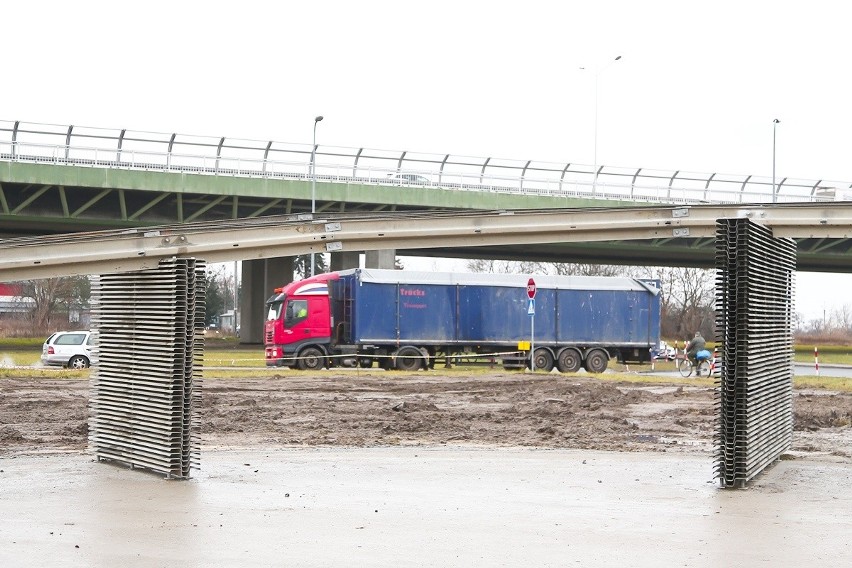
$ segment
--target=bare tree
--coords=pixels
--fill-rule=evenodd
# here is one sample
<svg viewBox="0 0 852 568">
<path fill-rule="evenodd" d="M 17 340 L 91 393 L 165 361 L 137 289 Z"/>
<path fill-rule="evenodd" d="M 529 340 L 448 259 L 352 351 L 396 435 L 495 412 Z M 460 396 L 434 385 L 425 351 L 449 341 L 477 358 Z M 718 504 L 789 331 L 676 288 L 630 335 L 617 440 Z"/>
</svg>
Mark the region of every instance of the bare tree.
<svg viewBox="0 0 852 568">
<path fill-rule="evenodd" d="M 535 263 L 486 259 L 471 259 L 466 262 L 466 267 L 469 271 L 477 273 L 514 274 L 531 273 L 535 272 L 534 267 Z"/>
<path fill-rule="evenodd" d="M 64 321 L 68 322 L 68 314 L 88 307 L 90 296 L 90 283 L 87 277 L 63 277 L 28 281 L 24 282 L 22 295 L 32 298 L 33 302 L 30 317 L 33 333 L 42 333 L 46 331 L 59 321 L 54 321 L 59 312 L 64 314 Z"/>
<path fill-rule="evenodd" d="M 651 273 L 647 267 L 569 263 L 557 263 L 526 261 L 509 261 L 478 259 L 472 259 L 467 262 L 466 266 L 471 272 L 486 273 L 533 274 L 550 274 L 564 276 L 616 276 L 639 277 L 650 277 Z"/>
<path fill-rule="evenodd" d="M 830 321 L 832 326 L 841 331 L 848 331 L 852 330 L 852 305 L 848 304 L 843 305 L 835 308 L 832 312 Z"/>
<path fill-rule="evenodd" d="M 566 263 L 553 263 L 552 266 L 555 274 L 562 275 L 594 276 L 615 277 L 619 276 L 624 277 L 640 278 L 651 277 L 652 273 L 648 267 L 596 264 Z"/>
<path fill-rule="evenodd" d="M 715 317 L 714 307 L 715 301 L 715 270 L 710 270 L 682 267 L 666 267 L 655 270 L 655 276 L 661 281 L 663 293 L 661 301 L 663 336 L 690 338 L 695 331 L 700 331 L 707 337 L 712 337 Z"/>
</svg>

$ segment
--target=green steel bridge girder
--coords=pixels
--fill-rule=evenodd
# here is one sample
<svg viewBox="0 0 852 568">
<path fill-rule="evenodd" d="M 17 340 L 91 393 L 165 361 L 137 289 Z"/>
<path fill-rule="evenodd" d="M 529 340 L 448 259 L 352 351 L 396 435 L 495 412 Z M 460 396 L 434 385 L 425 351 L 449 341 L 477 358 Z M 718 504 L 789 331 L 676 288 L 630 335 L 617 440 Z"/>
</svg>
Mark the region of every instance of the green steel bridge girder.
<svg viewBox="0 0 852 568">
<path fill-rule="evenodd" d="M 182 223 L 310 212 L 312 189 L 309 180 L 260 178 L 0 161 L 0 239 L 14 236 L 64 233 Z M 316 181 L 316 209 L 318 213 L 340 213 L 421 210 L 501 210 L 637 206 L 631 202 L 403 186 L 389 186 Z M 714 257 L 714 239 L 677 239 L 625 242 L 556 244 L 522 247 L 503 246 L 468 249 L 430 249 L 399 251 L 403 254 L 573 262 L 693 266 L 712 267 Z M 798 239 L 799 266 L 803 270 L 852 272 L 852 246 L 849 239 Z"/>
<path fill-rule="evenodd" d="M 311 181 L 298 179 L 260 178 L 44 164 L 6 162 L 0 164 L 0 218 L 6 224 L 31 226 L 30 233 L 51 232 L 53 223 L 62 221 L 63 229 L 89 230 L 101 223 L 103 228 L 248 217 L 263 215 L 309 212 L 312 195 Z M 600 206 L 600 201 L 565 197 L 525 195 L 427 187 L 394 186 L 316 181 L 316 210 L 335 212 L 434 209 L 522 209 Z M 607 201 L 608 206 L 629 206 L 633 203 Z M 35 218 L 42 218 L 43 227 L 33 227 Z"/>
</svg>

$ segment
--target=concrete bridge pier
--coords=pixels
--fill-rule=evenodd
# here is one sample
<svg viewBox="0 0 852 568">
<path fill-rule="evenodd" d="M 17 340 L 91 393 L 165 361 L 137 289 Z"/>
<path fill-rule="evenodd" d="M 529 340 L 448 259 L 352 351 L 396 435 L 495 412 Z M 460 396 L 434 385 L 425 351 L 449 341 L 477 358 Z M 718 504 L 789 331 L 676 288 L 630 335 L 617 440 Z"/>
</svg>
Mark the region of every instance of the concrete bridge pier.
<svg viewBox="0 0 852 568">
<path fill-rule="evenodd" d="M 242 286 L 240 304 L 240 342 L 246 344 L 263 344 L 263 323 L 265 319 L 265 301 L 272 293 L 275 288 L 280 287 L 292 281 L 293 277 L 293 257 L 280 257 L 268 259 L 242 261 Z"/>
<path fill-rule="evenodd" d="M 360 265 L 360 252 L 356 251 L 347 251 L 343 252 L 337 252 L 331 253 L 330 268 L 332 272 L 354 268 L 358 268 Z"/>
<path fill-rule="evenodd" d="M 386 269 L 390 270 L 395 269 L 396 252 L 395 249 L 384 249 L 382 250 L 376 250 L 366 251 L 365 256 L 365 268 L 369 268 Z"/>
<path fill-rule="evenodd" d="M 382 250 L 371 250 L 364 253 L 365 257 L 364 268 L 395 269 L 396 253 L 396 249 L 386 249 Z M 360 267 L 360 252 L 348 251 L 344 252 L 332 253 L 330 267 L 331 271 L 338 271 Z"/>
</svg>

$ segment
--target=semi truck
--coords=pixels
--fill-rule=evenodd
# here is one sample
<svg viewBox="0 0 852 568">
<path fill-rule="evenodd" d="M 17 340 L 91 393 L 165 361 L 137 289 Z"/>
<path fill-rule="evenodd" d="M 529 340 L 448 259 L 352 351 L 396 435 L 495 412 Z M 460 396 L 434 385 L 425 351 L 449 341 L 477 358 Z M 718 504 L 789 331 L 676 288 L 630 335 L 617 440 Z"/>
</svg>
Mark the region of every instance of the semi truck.
<svg viewBox="0 0 852 568">
<path fill-rule="evenodd" d="M 499 358 L 506 368 L 526 366 L 545 371 L 576 372 L 582 367 L 595 374 L 605 371 L 612 357 L 624 363 L 649 361 L 660 334 L 660 281 L 621 277 L 535 276 L 535 298 L 529 298 L 528 276 L 508 274 L 471 274 L 369 269 L 352 269 L 316 275 L 276 289 L 266 303 L 267 311 L 264 333 L 266 365 L 306 369 L 318 369 L 337 365 L 380 366 L 385 369 L 414 370 L 433 367 L 437 359 L 463 355 Z"/>
</svg>

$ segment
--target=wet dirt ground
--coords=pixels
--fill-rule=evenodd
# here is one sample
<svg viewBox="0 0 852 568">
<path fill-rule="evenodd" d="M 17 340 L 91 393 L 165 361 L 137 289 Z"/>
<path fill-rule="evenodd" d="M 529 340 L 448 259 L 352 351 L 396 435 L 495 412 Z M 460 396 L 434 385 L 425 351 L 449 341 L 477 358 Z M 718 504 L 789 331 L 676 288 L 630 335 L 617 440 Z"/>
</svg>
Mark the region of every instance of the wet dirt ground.
<svg viewBox="0 0 852 568">
<path fill-rule="evenodd" d="M 852 394 L 798 389 L 794 394 L 795 429 L 791 451 L 744 491 L 721 491 L 713 477 L 716 402 L 712 386 L 604 381 L 587 377 L 496 372 L 464 374 L 437 371 L 408 374 L 352 370 L 204 380 L 200 470 L 186 483 L 97 461 L 86 453 L 88 380 L 4 378 L 0 382 L 0 566 L 33 567 L 264 566 L 688 566 L 692 567 L 842 565 L 852 562 L 849 511 L 852 506 Z"/>
<path fill-rule="evenodd" d="M 497 371 L 490 373 L 444 373 L 436 371 L 417 373 L 345 371 L 314 373 L 285 372 L 269 376 L 203 380 L 201 447 L 351 446 L 464 445 L 556 448 L 626 451 L 712 452 L 717 413 L 713 387 L 604 381 L 582 376 L 538 375 Z M 88 380 L 8 378 L 0 381 L 0 451 L 18 453 L 85 449 L 87 442 Z M 794 436 L 791 452 L 825 454 L 852 460 L 852 393 L 794 389 Z"/>
</svg>

